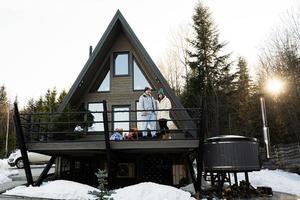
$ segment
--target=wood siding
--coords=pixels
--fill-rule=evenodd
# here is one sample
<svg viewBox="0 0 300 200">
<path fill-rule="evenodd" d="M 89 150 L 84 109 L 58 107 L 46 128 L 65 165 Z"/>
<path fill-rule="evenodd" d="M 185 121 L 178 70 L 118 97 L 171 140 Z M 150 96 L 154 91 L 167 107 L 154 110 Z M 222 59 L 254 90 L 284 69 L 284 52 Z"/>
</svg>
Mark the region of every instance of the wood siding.
<svg viewBox="0 0 300 200">
<path fill-rule="evenodd" d="M 105 65 L 109 67 L 110 73 L 110 92 L 97 92 L 97 89 L 100 85 L 98 80 L 93 80 L 93 83 L 90 88 L 81 99 L 81 103 L 96 102 L 100 102 L 106 100 L 108 104 L 108 109 L 111 110 L 113 106 L 130 105 L 131 110 L 136 110 L 136 102 L 139 98 L 143 91 L 135 91 L 133 87 L 133 56 L 140 65 L 141 70 L 145 73 L 145 76 L 149 82 L 152 86 L 157 87 L 155 82 L 155 78 L 150 76 L 149 72 L 146 71 L 147 67 L 143 67 L 146 65 L 139 56 L 136 51 L 129 42 L 125 35 L 121 31 L 120 33 L 108 54 L 104 60 L 100 65 Z M 129 52 L 129 75 L 123 76 L 114 76 L 113 69 L 113 54 L 116 52 Z M 109 69 L 103 70 L 97 72 L 96 77 L 103 79 Z M 130 120 L 136 120 L 136 114 L 131 112 L 130 116 Z M 136 123 L 132 123 L 130 128 L 137 127 Z M 109 114 L 109 120 L 113 119 Z M 155 94 L 155 92 L 152 93 Z M 108 127 L 111 128 L 111 126 Z"/>
</svg>

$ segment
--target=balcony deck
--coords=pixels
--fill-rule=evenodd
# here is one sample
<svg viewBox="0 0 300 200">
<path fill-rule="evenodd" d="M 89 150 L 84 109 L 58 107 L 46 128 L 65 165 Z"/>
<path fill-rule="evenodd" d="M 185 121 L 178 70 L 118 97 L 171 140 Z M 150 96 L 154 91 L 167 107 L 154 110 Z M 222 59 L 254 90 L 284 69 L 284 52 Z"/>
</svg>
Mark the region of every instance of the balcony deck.
<svg viewBox="0 0 300 200">
<path fill-rule="evenodd" d="M 169 140 L 138 140 L 110 141 L 110 149 L 113 151 L 120 151 L 128 153 L 151 152 L 155 153 L 164 152 L 170 152 L 177 153 L 181 152 L 192 151 L 199 147 L 199 140 L 193 139 L 171 139 Z M 105 153 L 106 148 L 105 141 L 101 140 L 97 140 L 93 141 L 56 141 L 44 143 L 35 142 L 33 143 L 27 143 L 27 147 L 29 151 L 38 152 L 47 154 L 51 155 L 60 154 L 68 154 L 72 152 L 80 153 L 81 152 L 93 152 L 98 154 Z"/>
<path fill-rule="evenodd" d="M 131 153 L 141 153 L 145 152 L 150 153 L 169 152 L 176 153 L 193 151 L 199 147 L 199 131 L 194 123 L 200 118 L 191 118 L 188 116 L 185 118 L 180 117 L 167 120 L 177 124 L 174 128 L 167 131 L 172 135 L 172 139 L 163 140 L 161 139 L 141 139 L 142 131 L 149 131 L 147 130 L 138 130 L 135 134 L 135 140 L 126 140 L 116 141 L 108 139 L 115 131 L 112 125 L 115 123 L 119 126 L 127 122 L 128 126 L 124 131 L 123 136 L 128 134 L 131 130 L 129 126 L 138 127 L 138 123 L 142 123 L 150 120 L 136 120 L 131 118 L 128 120 L 116 120 L 113 118 L 114 112 L 105 110 L 97 112 L 86 111 L 80 112 L 50 113 L 22 113 L 19 118 L 23 119 L 18 122 L 20 130 L 19 132 L 23 132 L 26 146 L 29 151 L 38 152 L 50 155 L 60 155 L 64 154 L 69 155 L 73 153 L 78 154 L 85 154 L 88 152 L 98 154 L 104 154 L 108 151 Z M 94 130 L 91 132 L 89 127 L 96 125 L 104 127 L 102 130 Z M 181 112 L 188 112 L 184 109 L 172 109 L 174 116 Z M 133 113 L 142 112 L 139 110 L 132 110 L 128 111 L 113 111 L 120 113 Z M 79 123 L 81 130 L 76 130 Z M 150 130 L 159 133 L 161 130 Z M 157 123 L 158 120 L 151 120 Z M 96 115 L 99 118 L 94 118 Z M 102 116 L 101 120 L 99 116 Z"/>
</svg>

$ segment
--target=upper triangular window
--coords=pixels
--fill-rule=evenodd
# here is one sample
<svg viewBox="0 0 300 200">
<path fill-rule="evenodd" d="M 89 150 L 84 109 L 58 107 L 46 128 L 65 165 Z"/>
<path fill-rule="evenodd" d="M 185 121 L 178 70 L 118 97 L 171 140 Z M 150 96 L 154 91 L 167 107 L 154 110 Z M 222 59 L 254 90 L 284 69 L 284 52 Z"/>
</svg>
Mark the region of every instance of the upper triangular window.
<svg viewBox="0 0 300 200">
<path fill-rule="evenodd" d="M 151 86 L 141 70 L 139 65 L 138 64 L 134 58 L 133 61 L 133 74 L 134 90 L 142 90 L 146 87 L 151 87 Z"/>
<path fill-rule="evenodd" d="M 108 71 L 107 75 L 105 77 L 100 86 L 97 90 L 99 92 L 105 92 L 110 91 L 110 71 Z"/>
</svg>

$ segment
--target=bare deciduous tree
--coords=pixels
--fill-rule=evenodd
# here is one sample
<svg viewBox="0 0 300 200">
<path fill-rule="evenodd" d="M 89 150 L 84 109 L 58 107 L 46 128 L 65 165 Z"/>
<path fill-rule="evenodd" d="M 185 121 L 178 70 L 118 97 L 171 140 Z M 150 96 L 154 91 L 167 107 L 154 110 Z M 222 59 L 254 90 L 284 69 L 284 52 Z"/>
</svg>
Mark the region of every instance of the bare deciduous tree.
<svg viewBox="0 0 300 200">
<path fill-rule="evenodd" d="M 188 57 L 187 50 L 189 45 L 188 40 L 190 33 L 190 27 L 187 25 L 182 25 L 170 34 L 169 46 L 167 50 L 165 55 L 162 57 L 158 63 L 159 67 L 165 76 L 171 87 L 179 96 L 183 88 L 187 83 L 189 71 L 188 62 Z"/>
</svg>

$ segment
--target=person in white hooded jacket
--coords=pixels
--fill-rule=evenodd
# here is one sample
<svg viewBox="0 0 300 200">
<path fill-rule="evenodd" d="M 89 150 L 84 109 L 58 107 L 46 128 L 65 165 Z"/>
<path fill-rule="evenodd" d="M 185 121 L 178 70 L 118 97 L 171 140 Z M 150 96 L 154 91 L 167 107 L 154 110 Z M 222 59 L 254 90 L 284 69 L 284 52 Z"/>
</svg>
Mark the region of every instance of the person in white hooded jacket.
<svg viewBox="0 0 300 200">
<path fill-rule="evenodd" d="M 140 97 L 139 100 L 139 106 L 141 110 L 143 110 L 142 114 L 141 115 L 141 119 L 145 121 L 141 123 L 143 125 L 141 125 L 143 137 L 147 137 L 147 130 L 148 126 L 150 127 L 152 138 L 156 138 L 156 113 L 155 111 L 157 108 L 155 99 L 152 97 L 151 92 L 151 88 L 147 87 L 145 87 L 144 92 Z"/>
<path fill-rule="evenodd" d="M 162 87 L 159 91 L 158 93 L 157 108 L 158 109 L 157 114 L 157 118 L 159 122 L 160 129 L 160 133 L 161 133 L 163 139 L 170 139 L 170 136 L 168 124 L 168 120 L 170 120 L 170 116 L 169 111 L 172 107 L 170 100 L 167 98 Z"/>
</svg>

